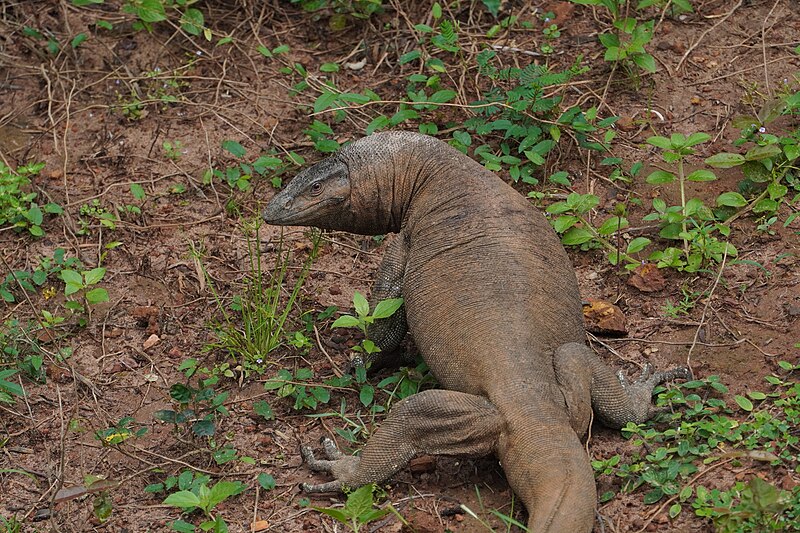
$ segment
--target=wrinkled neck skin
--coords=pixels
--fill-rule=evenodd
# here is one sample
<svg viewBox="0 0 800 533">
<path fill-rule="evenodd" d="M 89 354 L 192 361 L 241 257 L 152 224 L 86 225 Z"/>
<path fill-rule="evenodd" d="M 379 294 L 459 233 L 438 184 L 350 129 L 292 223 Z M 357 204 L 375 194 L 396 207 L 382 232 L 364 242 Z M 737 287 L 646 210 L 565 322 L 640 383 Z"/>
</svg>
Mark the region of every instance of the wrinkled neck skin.
<svg viewBox="0 0 800 533">
<path fill-rule="evenodd" d="M 350 227 L 340 229 L 360 234 L 375 235 L 391 232 L 396 233 L 404 226 L 411 211 L 412 199 L 419 196 L 421 190 L 442 173 L 444 167 L 435 156 L 445 145 L 434 138 L 414 133 L 397 131 L 376 134 L 359 140 L 343 148 L 336 156 L 348 166 L 351 190 L 348 214 L 342 213 L 344 219 L 350 218 Z"/>
</svg>

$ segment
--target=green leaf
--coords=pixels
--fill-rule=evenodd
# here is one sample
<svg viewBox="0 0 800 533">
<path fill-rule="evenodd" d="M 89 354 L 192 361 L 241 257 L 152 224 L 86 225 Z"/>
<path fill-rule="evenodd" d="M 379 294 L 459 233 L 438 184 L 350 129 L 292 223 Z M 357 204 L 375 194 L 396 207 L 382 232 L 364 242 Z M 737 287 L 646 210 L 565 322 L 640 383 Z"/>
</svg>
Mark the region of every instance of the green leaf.
<svg viewBox="0 0 800 533">
<path fill-rule="evenodd" d="M 209 437 L 215 435 L 215 428 L 213 420 L 196 420 L 192 425 L 192 430 L 195 435 L 201 437 Z"/>
<path fill-rule="evenodd" d="M 682 508 L 680 503 L 674 503 L 669 509 L 669 514 L 670 518 L 674 518 L 678 516 L 681 512 Z"/>
<path fill-rule="evenodd" d="M 206 506 L 207 511 L 211 509 L 221 502 L 232 496 L 238 495 L 246 490 L 247 486 L 243 483 L 239 481 L 218 481 L 211 489 L 208 496 L 208 502 Z"/>
<path fill-rule="evenodd" d="M 196 530 L 195 526 L 192 524 L 182 520 L 175 520 L 169 524 L 172 529 L 181 533 L 194 533 Z"/>
<path fill-rule="evenodd" d="M 716 202 L 717 206 L 725 206 L 738 208 L 743 207 L 747 205 L 747 201 L 740 193 L 736 192 L 724 192 L 717 197 Z"/>
<path fill-rule="evenodd" d="M 642 250 L 651 243 L 650 239 L 643 237 L 634 238 L 628 245 L 627 250 L 627 254 L 633 254 L 638 252 Z"/>
<path fill-rule="evenodd" d="M 162 503 L 166 505 L 170 505 L 184 509 L 199 507 L 200 503 L 200 500 L 197 495 L 190 491 L 180 491 L 169 495 Z"/>
<path fill-rule="evenodd" d="M 99 267 L 83 273 L 85 281 L 85 285 L 88 286 L 93 285 L 101 281 L 104 276 L 106 272 L 106 269 L 102 267 Z"/>
<path fill-rule="evenodd" d="M 711 139 L 711 136 L 705 133 L 694 133 L 684 140 L 684 147 L 689 147 L 706 142 Z"/>
<path fill-rule="evenodd" d="M 594 235 L 589 231 L 583 228 L 572 227 L 562 236 L 562 243 L 565 245 L 580 245 L 593 239 Z"/>
<path fill-rule="evenodd" d="M 731 153 L 718 153 L 706 159 L 704 163 L 716 168 L 731 168 L 740 165 L 746 161 L 743 155 Z"/>
<path fill-rule="evenodd" d="M 267 420 L 271 420 L 274 419 L 274 413 L 269 403 L 263 400 L 258 401 L 254 402 L 253 407 L 255 413 L 261 416 Z"/>
<path fill-rule="evenodd" d="M 747 151 L 744 157 L 747 161 L 758 161 L 771 158 L 781 154 L 782 150 L 778 145 L 772 144 L 761 146 L 756 146 Z"/>
<path fill-rule="evenodd" d="M 365 131 L 365 135 L 370 135 L 375 131 L 384 128 L 390 125 L 390 119 L 384 115 L 378 115 L 373 119 L 367 127 Z"/>
<path fill-rule="evenodd" d="M 350 515 L 339 509 L 327 508 L 311 507 L 315 510 L 331 517 L 340 522 L 344 524 L 350 524 Z"/>
<path fill-rule="evenodd" d="M 259 484 L 263 489 L 268 490 L 273 490 L 276 486 L 276 482 L 273 476 L 269 474 L 265 473 L 260 473 L 257 478 Z"/>
<path fill-rule="evenodd" d="M 439 90 L 431 95 L 428 100 L 430 102 L 439 103 L 443 103 L 448 102 L 454 98 L 458 94 L 452 90 Z"/>
<path fill-rule="evenodd" d="M 69 269 L 65 269 L 60 272 L 60 278 L 66 283 L 65 295 L 68 296 L 77 292 L 83 288 L 83 278 L 80 273 Z"/>
<path fill-rule="evenodd" d="M 558 233 L 563 233 L 575 225 L 579 221 L 578 217 L 570 215 L 564 215 L 557 218 L 553 223 L 554 230 Z"/>
<path fill-rule="evenodd" d="M 351 516 L 358 517 L 362 516 L 371 511 L 373 507 L 373 498 L 374 484 L 367 484 L 352 492 L 348 496 L 346 504 L 347 511 Z"/>
<path fill-rule="evenodd" d="M 399 58 L 398 62 L 402 65 L 408 63 L 412 61 L 420 58 L 421 54 L 420 50 L 416 49 L 404 54 Z"/>
<path fill-rule="evenodd" d="M 96 305 L 96 304 L 109 301 L 109 296 L 107 290 L 103 288 L 94 288 L 85 294 L 86 299 L 89 305 Z"/>
<path fill-rule="evenodd" d="M 356 327 L 361 323 L 357 318 L 350 315 L 342 315 L 335 320 L 331 326 L 332 328 L 349 327 Z"/>
<path fill-rule="evenodd" d="M 369 316 L 369 305 L 367 300 L 362 294 L 355 290 L 353 298 L 353 301 L 356 312 L 359 317 Z"/>
<path fill-rule="evenodd" d="M 141 185 L 137 183 L 130 183 L 130 190 L 135 199 L 140 200 L 144 200 L 146 197 L 145 191 Z"/>
<path fill-rule="evenodd" d="M 652 184 L 663 184 L 670 183 L 676 179 L 675 175 L 669 172 L 662 170 L 656 170 L 649 175 L 646 179 L 647 183 Z"/>
<path fill-rule="evenodd" d="M 686 178 L 686 180 L 696 182 L 702 182 L 713 181 L 717 179 L 716 175 L 712 172 L 708 170 L 703 169 L 699 169 L 690 173 Z"/>
<path fill-rule="evenodd" d="M 71 41 L 71 47 L 74 49 L 81 45 L 88 37 L 85 33 L 78 33 Z"/>
<path fill-rule="evenodd" d="M 367 407 L 372 403 L 374 396 L 374 388 L 370 385 L 363 385 L 360 391 L 359 398 L 362 404 Z"/>
<path fill-rule="evenodd" d="M 130 6 L 132 10 L 127 10 L 128 12 L 132 12 L 138 16 L 144 23 L 151 23 L 163 21 L 167 19 L 163 0 L 140 0 L 137 6 Z"/>
<path fill-rule="evenodd" d="M 245 149 L 239 142 L 231 140 L 224 140 L 222 143 L 222 148 L 238 158 L 242 158 L 246 153 Z"/>
<path fill-rule="evenodd" d="M 200 34 L 205 26 L 203 12 L 195 8 L 188 8 L 183 14 L 180 21 L 181 28 L 188 33 L 196 36 Z"/>
<path fill-rule="evenodd" d="M 572 186 L 568 178 L 569 174 L 565 171 L 559 171 L 549 176 L 548 180 L 552 183 L 568 187 Z"/>
<path fill-rule="evenodd" d="M 651 145 L 662 149 L 667 150 L 672 149 L 672 145 L 670 139 L 660 136 L 652 136 L 647 139 L 646 142 Z"/>
<path fill-rule="evenodd" d="M 603 235 L 610 235 L 619 230 L 629 226 L 628 220 L 623 217 L 613 216 L 606 220 L 597 230 L 598 234 Z"/>
<path fill-rule="evenodd" d="M 751 401 L 745 397 L 737 394 L 734 398 L 739 407 L 744 410 L 749 412 L 753 410 L 753 405 Z"/>
<path fill-rule="evenodd" d="M 655 73 L 657 70 L 655 59 L 652 55 L 644 53 L 641 53 L 632 55 L 631 59 L 638 67 L 645 71 L 649 73 Z"/>
<path fill-rule="evenodd" d="M 383 319 L 392 316 L 403 304 L 403 298 L 393 298 L 384 300 L 378 303 L 373 313 L 373 317 L 377 319 Z"/>
<path fill-rule="evenodd" d="M 42 224 L 43 220 L 43 213 L 37 204 L 32 204 L 28 210 L 25 214 L 26 219 L 27 219 L 34 225 L 38 226 Z"/>
</svg>

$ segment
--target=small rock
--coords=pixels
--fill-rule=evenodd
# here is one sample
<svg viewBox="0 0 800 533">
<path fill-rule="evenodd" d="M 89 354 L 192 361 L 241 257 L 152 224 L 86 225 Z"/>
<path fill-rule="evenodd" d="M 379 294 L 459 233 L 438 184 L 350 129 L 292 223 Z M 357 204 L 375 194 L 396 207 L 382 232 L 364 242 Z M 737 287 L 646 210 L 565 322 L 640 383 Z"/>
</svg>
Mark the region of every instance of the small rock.
<svg viewBox="0 0 800 533">
<path fill-rule="evenodd" d="M 787 314 L 792 317 L 800 316 L 800 305 L 794 304 L 790 304 L 787 308 Z"/>
<path fill-rule="evenodd" d="M 177 347 L 173 347 L 169 350 L 168 355 L 169 357 L 175 359 L 179 359 L 183 357 L 183 354 L 181 350 Z"/>
<path fill-rule="evenodd" d="M 160 342 L 160 338 L 156 334 L 152 334 L 144 341 L 143 346 L 143 350 L 147 350 L 155 345 Z"/>
</svg>

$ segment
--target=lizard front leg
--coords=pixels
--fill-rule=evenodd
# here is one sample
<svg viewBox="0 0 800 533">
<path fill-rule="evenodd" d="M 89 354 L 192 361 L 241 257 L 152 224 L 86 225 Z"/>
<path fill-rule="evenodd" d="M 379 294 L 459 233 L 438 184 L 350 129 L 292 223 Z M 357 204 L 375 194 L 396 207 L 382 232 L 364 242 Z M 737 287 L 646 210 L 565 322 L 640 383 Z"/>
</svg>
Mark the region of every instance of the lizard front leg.
<svg viewBox="0 0 800 533">
<path fill-rule="evenodd" d="M 317 459 L 309 448 L 302 448 L 303 457 L 312 470 L 330 472 L 336 477 L 334 481 L 317 485 L 304 484 L 303 489 L 308 492 L 327 492 L 341 490 L 342 486 L 357 487 L 371 482 L 379 483 L 385 481 L 402 468 L 415 456 L 423 454 L 435 454 L 467 456 L 481 456 L 491 454 L 497 445 L 503 421 L 495 406 L 484 397 L 446 390 L 430 390 L 413 395 L 398 402 L 375 433 L 368 441 L 360 457 L 342 455 L 330 441 L 323 441 L 328 460 Z"/>
<path fill-rule="evenodd" d="M 357 356 L 352 362 L 353 366 L 362 366 L 369 362 L 372 370 L 388 367 L 397 367 L 410 362 L 405 354 L 398 350 L 407 332 L 407 326 L 404 305 L 390 317 L 376 320 L 373 324 L 368 326 L 367 335 L 381 351 L 370 355 L 365 362 Z M 408 242 L 406 233 L 402 232 L 391 240 L 388 246 L 382 262 L 378 270 L 375 283 L 372 289 L 369 303 L 372 310 L 381 301 L 392 298 L 401 298 L 402 294 L 408 251 Z"/>
</svg>

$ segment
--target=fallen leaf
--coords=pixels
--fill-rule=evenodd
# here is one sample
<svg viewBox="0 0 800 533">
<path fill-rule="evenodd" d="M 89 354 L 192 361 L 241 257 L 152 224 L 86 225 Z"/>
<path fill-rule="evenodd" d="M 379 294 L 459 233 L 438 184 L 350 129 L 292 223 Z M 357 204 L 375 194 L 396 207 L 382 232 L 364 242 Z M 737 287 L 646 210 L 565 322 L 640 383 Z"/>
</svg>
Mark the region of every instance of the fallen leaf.
<svg viewBox="0 0 800 533">
<path fill-rule="evenodd" d="M 263 531 L 269 528 L 269 522 L 265 520 L 258 520 L 254 522 L 250 525 L 251 532 L 256 532 Z"/>
<path fill-rule="evenodd" d="M 593 333 L 615 336 L 627 335 L 626 318 L 619 307 L 609 302 L 602 300 L 589 299 L 583 306 L 584 321 L 587 330 Z"/>
<path fill-rule="evenodd" d="M 640 265 L 633 271 L 633 275 L 628 279 L 628 284 L 638 289 L 643 292 L 653 292 L 662 290 L 666 285 L 666 280 L 661 270 L 654 263 L 645 263 Z"/>
</svg>

